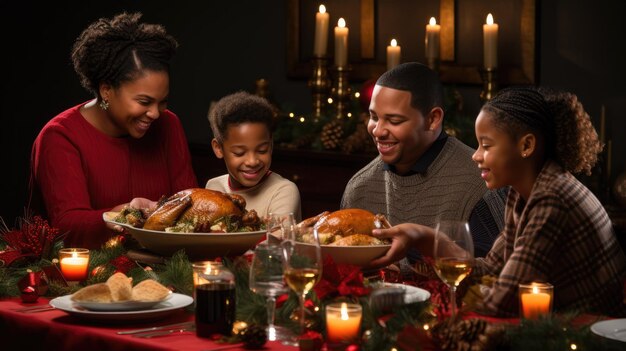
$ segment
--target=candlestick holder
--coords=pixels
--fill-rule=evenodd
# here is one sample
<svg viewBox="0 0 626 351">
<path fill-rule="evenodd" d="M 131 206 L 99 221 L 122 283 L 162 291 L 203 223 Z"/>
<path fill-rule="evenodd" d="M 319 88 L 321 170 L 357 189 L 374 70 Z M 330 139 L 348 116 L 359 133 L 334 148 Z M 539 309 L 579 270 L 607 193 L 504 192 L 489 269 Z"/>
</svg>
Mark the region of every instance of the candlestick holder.
<svg viewBox="0 0 626 351">
<path fill-rule="evenodd" d="M 331 82 L 328 73 L 327 67 L 328 57 L 319 57 L 317 56 L 313 58 L 313 69 L 311 77 L 308 82 L 308 86 L 312 89 L 313 107 L 313 116 L 315 121 L 318 121 L 322 116 L 322 111 L 324 110 L 328 96 L 328 93 L 331 87 Z"/>
<path fill-rule="evenodd" d="M 440 59 L 437 57 L 428 57 L 427 60 L 427 66 L 434 71 L 439 72 L 440 64 Z"/>
<path fill-rule="evenodd" d="M 497 91 L 496 68 L 483 68 L 479 70 L 483 84 L 483 89 L 480 95 L 480 100 L 484 103 L 492 99 L 495 95 Z"/>
<path fill-rule="evenodd" d="M 331 91 L 331 95 L 335 103 L 336 109 L 336 118 L 341 119 L 347 116 L 351 91 L 349 84 L 348 76 L 351 69 L 349 66 L 335 66 L 333 69 L 335 77 L 334 84 Z"/>
</svg>

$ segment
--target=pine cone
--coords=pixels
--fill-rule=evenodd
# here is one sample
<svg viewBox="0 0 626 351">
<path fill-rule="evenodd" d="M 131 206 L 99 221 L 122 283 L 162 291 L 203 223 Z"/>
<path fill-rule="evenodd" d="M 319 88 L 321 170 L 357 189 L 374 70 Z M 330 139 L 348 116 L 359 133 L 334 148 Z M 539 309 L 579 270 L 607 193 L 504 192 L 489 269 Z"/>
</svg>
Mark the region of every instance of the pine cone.
<svg viewBox="0 0 626 351">
<path fill-rule="evenodd" d="M 433 330 L 433 336 L 435 340 L 439 345 L 442 350 L 471 351 L 482 351 L 491 349 L 493 343 L 491 342 L 492 336 L 496 336 L 499 331 L 497 328 L 491 328 L 486 321 L 479 319 L 472 319 L 468 320 L 463 320 L 456 322 L 445 321 L 435 326 Z"/>
<path fill-rule="evenodd" d="M 344 132 L 342 124 L 339 120 L 333 120 L 322 127 L 320 138 L 322 145 L 325 149 L 332 150 L 337 148 L 340 146 Z"/>
<path fill-rule="evenodd" d="M 267 340 L 267 334 L 263 326 L 256 325 L 252 324 L 240 331 L 239 336 L 241 340 L 244 344 L 244 347 L 248 349 L 258 349 L 262 348 L 265 344 Z"/>
</svg>

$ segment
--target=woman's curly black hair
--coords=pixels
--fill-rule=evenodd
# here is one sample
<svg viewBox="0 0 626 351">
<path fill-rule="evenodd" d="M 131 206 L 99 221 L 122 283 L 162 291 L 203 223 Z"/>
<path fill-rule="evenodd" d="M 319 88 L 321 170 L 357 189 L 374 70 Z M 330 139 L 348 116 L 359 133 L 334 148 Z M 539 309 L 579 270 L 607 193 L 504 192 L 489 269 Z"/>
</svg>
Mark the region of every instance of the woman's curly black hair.
<svg viewBox="0 0 626 351">
<path fill-rule="evenodd" d="M 98 97 L 100 84 L 104 83 L 118 88 L 121 83 L 131 81 L 139 77 L 144 70 L 169 73 L 169 62 L 174 54 L 178 45 L 177 41 L 167 33 L 162 25 L 139 23 L 142 13 L 121 13 L 111 19 L 101 18 L 90 25 L 79 35 L 72 48 L 71 56 L 74 68 L 79 77 L 83 87 Z"/>
<path fill-rule="evenodd" d="M 226 140 L 228 126 L 237 125 L 244 123 L 261 123 L 265 125 L 270 133 L 273 131 L 275 112 L 271 104 L 265 98 L 242 91 L 240 91 L 221 98 L 212 108 L 209 114 L 209 121 L 215 139 L 221 144 Z"/>
<path fill-rule="evenodd" d="M 602 151 L 603 147 L 587 113 L 575 94 L 543 88 L 525 87 L 514 87 L 503 90 L 483 106 L 482 110 L 492 113 L 495 126 L 504 131 L 516 139 L 529 132 L 539 134 L 544 138 L 546 146 L 546 156 L 553 159 L 572 173 L 584 173 L 589 175 L 598 159 L 598 154 Z"/>
</svg>

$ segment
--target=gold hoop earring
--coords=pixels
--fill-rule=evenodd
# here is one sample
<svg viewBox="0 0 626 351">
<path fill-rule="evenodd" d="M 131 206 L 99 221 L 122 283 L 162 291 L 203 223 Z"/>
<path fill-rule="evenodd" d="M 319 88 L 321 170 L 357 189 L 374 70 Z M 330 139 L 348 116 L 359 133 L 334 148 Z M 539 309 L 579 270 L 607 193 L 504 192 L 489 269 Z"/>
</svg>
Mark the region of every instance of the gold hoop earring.
<svg viewBox="0 0 626 351">
<path fill-rule="evenodd" d="M 106 100 L 102 99 L 99 104 L 100 108 L 105 111 L 107 111 L 109 107 L 109 103 Z"/>
</svg>

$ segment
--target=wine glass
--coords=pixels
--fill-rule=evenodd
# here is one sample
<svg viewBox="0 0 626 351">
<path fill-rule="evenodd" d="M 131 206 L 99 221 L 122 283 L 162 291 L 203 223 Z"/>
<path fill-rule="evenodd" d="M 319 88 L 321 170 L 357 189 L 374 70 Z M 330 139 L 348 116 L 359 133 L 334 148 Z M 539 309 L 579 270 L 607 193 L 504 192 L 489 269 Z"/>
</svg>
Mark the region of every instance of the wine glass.
<svg viewBox="0 0 626 351">
<path fill-rule="evenodd" d="M 434 247 L 433 255 L 435 260 L 435 270 L 444 283 L 449 286 L 450 294 L 450 305 L 451 317 L 454 321 L 456 317 L 456 290 L 462 280 L 470 274 L 473 266 L 474 252 L 473 241 L 470 234 L 469 223 L 462 221 L 448 221 L 444 220 L 438 222 L 435 228 Z"/>
<path fill-rule="evenodd" d="M 267 238 L 268 242 L 280 242 L 289 238 L 293 237 L 294 241 L 295 239 L 294 233 L 297 227 L 297 225 L 293 213 L 289 212 L 290 213 L 269 213 L 266 219 L 266 224 Z"/>
<path fill-rule="evenodd" d="M 260 244 L 255 248 L 250 268 L 249 283 L 250 289 L 257 294 L 265 296 L 267 300 L 266 304 L 267 308 L 267 335 L 269 340 L 290 340 L 294 338 L 293 334 L 287 329 L 274 324 L 276 297 L 286 293 L 289 291 L 284 281 L 283 274 L 283 255 L 282 248 L 278 245 L 266 242 Z"/>
<path fill-rule="evenodd" d="M 293 231 L 290 236 L 285 239 L 282 244 L 284 256 L 284 278 L 289 287 L 299 296 L 300 310 L 299 320 L 301 333 L 305 332 L 305 299 L 307 294 L 317 283 L 321 279 L 322 269 L 321 249 L 317 229 L 314 229 L 312 238 L 310 243 L 304 243 L 296 242 L 297 231 Z"/>
</svg>

